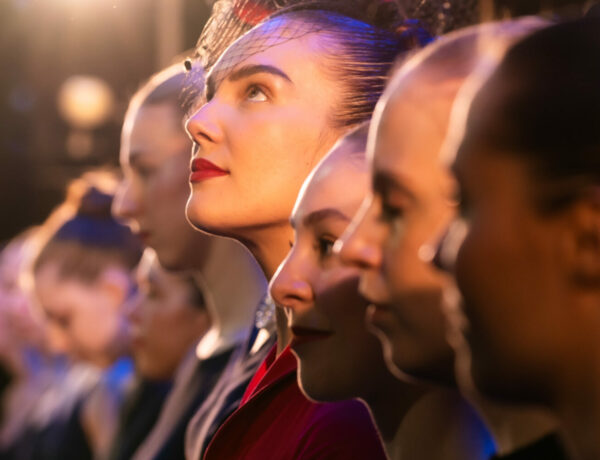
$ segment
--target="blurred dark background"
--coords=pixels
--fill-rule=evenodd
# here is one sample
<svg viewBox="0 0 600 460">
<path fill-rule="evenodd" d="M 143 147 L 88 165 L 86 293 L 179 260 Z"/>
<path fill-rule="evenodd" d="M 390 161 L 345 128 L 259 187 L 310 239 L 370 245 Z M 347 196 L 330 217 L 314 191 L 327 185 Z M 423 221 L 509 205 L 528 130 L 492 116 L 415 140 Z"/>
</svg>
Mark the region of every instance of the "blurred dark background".
<svg viewBox="0 0 600 460">
<path fill-rule="evenodd" d="M 146 78 L 159 69 L 174 62 L 176 56 L 193 47 L 210 12 L 210 0 L 0 0 L 0 207 L 2 214 L 0 229 L 0 243 L 30 225 L 41 222 L 51 209 L 62 199 L 66 183 L 91 166 L 117 165 L 121 122 L 128 99 Z"/>
</svg>

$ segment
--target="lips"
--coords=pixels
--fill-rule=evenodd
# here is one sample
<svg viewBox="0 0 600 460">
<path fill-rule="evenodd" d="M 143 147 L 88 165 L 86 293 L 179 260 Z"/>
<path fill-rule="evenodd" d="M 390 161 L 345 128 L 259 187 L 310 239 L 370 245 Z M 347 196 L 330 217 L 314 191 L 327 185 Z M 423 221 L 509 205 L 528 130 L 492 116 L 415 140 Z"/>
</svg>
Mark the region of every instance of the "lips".
<svg viewBox="0 0 600 460">
<path fill-rule="evenodd" d="M 388 329 L 392 323 L 395 323 L 395 319 L 393 311 L 393 307 L 389 305 L 381 304 L 376 304 L 372 303 L 367 307 L 366 316 L 367 322 L 369 323 L 378 329 L 384 331 Z"/>
<path fill-rule="evenodd" d="M 293 337 L 290 346 L 293 348 L 306 343 L 323 340 L 331 336 L 333 333 L 332 331 L 310 328 L 299 326 L 291 326 L 291 330 Z"/>
<path fill-rule="evenodd" d="M 144 346 L 145 339 L 144 334 L 140 328 L 135 326 L 132 326 L 130 330 L 130 337 L 129 335 L 131 345 L 134 349 L 138 349 Z"/>
<path fill-rule="evenodd" d="M 228 172 L 220 168 L 211 162 L 205 159 L 201 158 L 197 158 L 192 161 L 191 165 L 191 169 L 190 182 L 194 183 L 206 180 L 211 178 L 223 176 L 229 174 Z"/>
<path fill-rule="evenodd" d="M 137 232 L 137 235 L 142 241 L 145 245 L 148 245 L 148 242 L 150 238 L 150 232 L 144 230 Z"/>
</svg>

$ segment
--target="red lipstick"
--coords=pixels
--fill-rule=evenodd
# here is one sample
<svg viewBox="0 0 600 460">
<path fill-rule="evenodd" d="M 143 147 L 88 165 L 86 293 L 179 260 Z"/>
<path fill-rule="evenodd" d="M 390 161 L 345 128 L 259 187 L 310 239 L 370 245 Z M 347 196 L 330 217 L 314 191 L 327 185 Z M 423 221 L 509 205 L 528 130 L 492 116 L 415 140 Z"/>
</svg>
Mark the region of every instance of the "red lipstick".
<svg viewBox="0 0 600 460">
<path fill-rule="evenodd" d="M 211 162 L 203 158 L 199 158 L 192 161 L 191 165 L 191 169 L 190 182 L 199 182 L 210 178 L 217 177 L 229 174 L 228 172 L 220 168 Z"/>
<path fill-rule="evenodd" d="M 292 326 L 291 331 L 293 335 L 290 345 L 293 348 L 298 345 L 305 343 L 326 339 L 328 337 L 332 335 L 332 332 L 297 326 Z"/>
<path fill-rule="evenodd" d="M 137 234 L 138 238 L 140 238 L 145 245 L 148 245 L 148 241 L 150 237 L 150 233 L 147 231 L 139 231 Z"/>
</svg>

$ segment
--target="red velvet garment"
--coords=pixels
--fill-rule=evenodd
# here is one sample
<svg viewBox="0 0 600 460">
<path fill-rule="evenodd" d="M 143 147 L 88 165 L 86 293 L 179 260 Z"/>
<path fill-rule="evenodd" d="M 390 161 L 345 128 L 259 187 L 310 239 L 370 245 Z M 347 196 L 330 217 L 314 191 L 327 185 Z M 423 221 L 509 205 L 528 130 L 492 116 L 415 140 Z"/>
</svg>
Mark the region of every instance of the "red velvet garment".
<svg viewBox="0 0 600 460">
<path fill-rule="evenodd" d="M 240 406 L 217 431 L 204 456 L 204 460 L 249 459 L 263 460 L 320 459 L 386 459 L 381 441 L 367 409 L 361 402 L 353 400 L 322 404 L 309 401 L 301 392 L 297 383 L 297 363 L 288 346 L 277 359 L 274 346 L 250 383 Z"/>
</svg>

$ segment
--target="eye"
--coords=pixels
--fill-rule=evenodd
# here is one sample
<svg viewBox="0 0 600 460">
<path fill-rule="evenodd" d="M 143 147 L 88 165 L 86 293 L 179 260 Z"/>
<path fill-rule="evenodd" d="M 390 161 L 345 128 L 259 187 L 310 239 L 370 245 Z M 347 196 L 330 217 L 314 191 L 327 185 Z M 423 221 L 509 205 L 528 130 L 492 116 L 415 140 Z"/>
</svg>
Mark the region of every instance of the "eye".
<svg viewBox="0 0 600 460">
<path fill-rule="evenodd" d="M 263 90 L 257 85 L 250 85 L 246 92 L 246 100 L 252 102 L 264 102 L 267 100 L 267 96 Z"/>
<path fill-rule="evenodd" d="M 395 206 L 391 204 L 385 200 L 382 200 L 381 205 L 381 220 L 386 221 L 391 221 L 403 218 L 404 217 L 405 209 L 399 206 Z"/>
<path fill-rule="evenodd" d="M 467 218 L 470 213 L 470 206 L 465 194 L 459 188 L 454 195 L 454 202 L 458 208 L 459 214 L 461 218 Z"/>
<path fill-rule="evenodd" d="M 68 329 L 70 325 L 71 319 L 69 316 L 65 315 L 56 315 L 51 319 L 53 319 L 56 325 L 62 329 Z"/>
<path fill-rule="evenodd" d="M 333 251 L 333 247 L 336 240 L 336 238 L 329 236 L 322 236 L 317 239 L 316 246 L 315 248 L 319 255 L 319 259 L 324 259 L 332 255 Z"/>
<path fill-rule="evenodd" d="M 143 179 L 147 179 L 148 178 L 155 172 L 155 168 L 148 165 L 141 164 L 137 164 L 134 169 L 138 176 L 139 176 Z"/>
<path fill-rule="evenodd" d="M 153 286 L 152 286 L 148 289 L 147 294 L 147 298 L 150 299 L 156 299 L 160 297 L 159 291 Z"/>
</svg>

